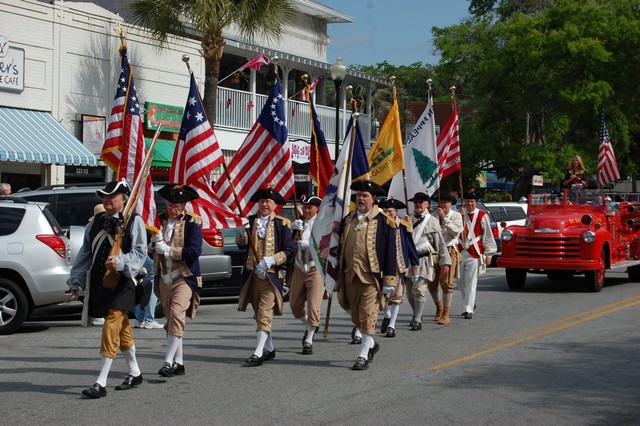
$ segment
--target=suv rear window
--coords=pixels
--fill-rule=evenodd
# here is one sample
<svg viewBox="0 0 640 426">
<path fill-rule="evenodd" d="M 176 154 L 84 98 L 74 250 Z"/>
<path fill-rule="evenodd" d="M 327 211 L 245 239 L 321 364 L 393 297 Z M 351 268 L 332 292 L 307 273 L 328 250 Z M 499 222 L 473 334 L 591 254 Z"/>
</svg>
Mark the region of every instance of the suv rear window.
<svg viewBox="0 0 640 426">
<path fill-rule="evenodd" d="M 0 207 L 0 217 L 2 217 L 2 220 L 0 220 L 0 236 L 4 236 L 12 234 L 17 231 L 18 228 L 21 223 L 26 211 L 24 208 L 16 208 Z"/>
<path fill-rule="evenodd" d="M 72 225 L 86 224 L 93 213 L 95 205 L 100 203 L 100 199 L 93 193 L 89 194 L 85 193 L 57 193 L 57 204 L 55 208 L 58 213 L 57 218 L 60 224 L 63 228 L 67 228 Z"/>
<path fill-rule="evenodd" d="M 505 206 L 507 221 L 521 220 L 526 219 L 526 214 L 523 209 L 524 208 L 513 206 Z"/>
</svg>

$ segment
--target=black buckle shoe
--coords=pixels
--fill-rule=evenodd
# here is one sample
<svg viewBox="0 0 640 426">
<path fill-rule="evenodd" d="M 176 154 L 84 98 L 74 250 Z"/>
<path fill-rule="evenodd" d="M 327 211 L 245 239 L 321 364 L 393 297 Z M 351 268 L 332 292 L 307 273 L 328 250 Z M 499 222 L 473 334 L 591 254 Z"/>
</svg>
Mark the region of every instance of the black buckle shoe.
<svg viewBox="0 0 640 426">
<path fill-rule="evenodd" d="M 313 354 L 312 344 L 310 343 L 305 342 L 303 345 L 302 354 L 305 355 L 309 355 Z"/>
<path fill-rule="evenodd" d="M 263 352 L 262 358 L 261 356 L 260 358 L 262 362 L 274 359 L 276 355 L 276 350 L 274 349 L 273 351 L 269 351 L 265 349 Z"/>
<path fill-rule="evenodd" d="M 257 355 L 253 354 L 250 357 L 245 360 L 245 365 L 250 366 L 248 367 L 260 366 L 263 364 L 262 357 L 258 357 Z"/>
<path fill-rule="evenodd" d="M 355 363 L 352 367 L 352 370 L 364 370 L 368 369 L 369 365 L 369 362 L 365 359 L 361 357 L 358 357 Z"/>
<path fill-rule="evenodd" d="M 173 376 L 184 375 L 185 375 L 185 368 L 183 364 L 181 364 L 175 363 L 171 366 L 170 371 Z"/>
<path fill-rule="evenodd" d="M 413 328 L 416 322 L 414 319 L 412 319 L 409 324 L 409 328 L 413 330 Z"/>
<path fill-rule="evenodd" d="M 141 374 L 137 376 L 127 375 L 124 380 L 122 384 L 115 387 L 116 390 L 128 390 L 134 388 L 138 385 L 139 385 L 143 382 L 143 378 Z"/>
<path fill-rule="evenodd" d="M 107 393 L 106 388 L 102 386 L 97 383 L 95 383 L 90 387 L 82 391 L 82 394 L 88 397 L 88 398 L 95 399 L 103 397 L 106 397 Z"/>
<path fill-rule="evenodd" d="M 462 315 L 463 318 L 466 319 L 472 319 L 473 314 L 469 312 L 464 312 Z"/>
<path fill-rule="evenodd" d="M 418 331 L 422 329 L 422 327 L 421 322 L 414 321 L 414 323 L 412 327 L 411 326 L 411 331 Z"/>
<path fill-rule="evenodd" d="M 375 355 L 380 349 L 380 346 L 376 341 L 371 349 L 369 349 L 368 356 L 368 361 L 371 363 Z"/>
<path fill-rule="evenodd" d="M 395 329 L 392 327 L 388 327 L 387 331 L 385 335 L 385 337 L 389 338 L 393 338 L 396 337 Z"/>
<path fill-rule="evenodd" d="M 380 330 L 382 334 L 386 333 L 390 322 L 390 318 L 385 317 L 382 322 Z"/>
<path fill-rule="evenodd" d="M 158 375 L 164 377 L 173 377 L 172 367 L 170 363 L 166 362 L 165 362 L 162 368 L 158 371 Z"/>
</svg>

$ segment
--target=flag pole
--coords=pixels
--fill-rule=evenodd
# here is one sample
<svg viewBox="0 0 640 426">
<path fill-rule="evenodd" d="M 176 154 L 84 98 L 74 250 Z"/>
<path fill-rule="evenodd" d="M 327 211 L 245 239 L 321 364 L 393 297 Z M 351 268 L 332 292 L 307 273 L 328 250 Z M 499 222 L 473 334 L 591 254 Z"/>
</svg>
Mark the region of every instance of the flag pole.
<svg viewBox="0 0 640 426">
<path fill-rule="evenodd" d="M 404 160 L 402 166 L 403 188 L 405 200 L 407 215 L 408 217 L 408 197 L 407 186 L 406 169 Z M 393 102 L 397 104 L 396 85 L 396 77 L 394 76 L 389 77 L 393 87 Z M 401 150 L 403 150 L 403 147 L 401 143 Z M 403 154 L 403 160 L 404 158 L 404 152 Z"/>
<path fill-rule="evenodd" d="M 428 88 L 428 98 L 427 103 L 431 102 L 433 106 L 432 97 L 433 99 L 433 93 L 432 84 L 433 80 L 430 78 L 426 80 L 426 81 Z M 441 184 L 438 184 L 437 193 L 437 198 L 439 202 L 441 196 L 441 192 L 440 190 Z M 438 162 L 437 153 L 437 146 L 436 149 L 436 162 Z"/>
<path fill-rule="evenodd" d="M 463 225 L 462 238 L 466 246 L 466 230 L 468 222 L 468 213 L 465 208 L 464 212 L 466 213 L 462 217 L 463 221 Z M 460 167 L 459 174 L 459 186 L 461 198 L 461 203 L 464 203 L 464 195 L 462 173 L 462 167 Z M 457 111 L 456 95 L 455 97 L 456 86 L 452 85 L 450 88 L 452 99 L 452 108 Z"/>
<path fill-rule="evenodd" d="M 355 142 L 357 121 L 359 117 L 359 113 L 355 107 L 356 111 L 352 114 L 353 122 L 351 130 L 349 158 L 346 159 L 347 163 L 347 166 L 345 174 L 346 178 L 350 180 L 351 172 L 351 165 Z M 333 294 L 329 294 L 327 305 L 327 309 L 325 317 L 325 323 L 323 333 L 325 339 L 328 335 L 328 331 L 331 312 L 331 307 L 333 298 Z M 343 192 L 343 202 L 341 208 L 341 217 L 344 218 L 345 209 L 349 202 L 351 197 L 347 198 L 347 194 L 350 189 L 345 185 Z M 353 99 L 352 94 L 353 87 L 350 85 L 345 89 L 349 95 L 351 105 L 357 105 L 356 101 Z M 336 168 L 340 167 L 336 162 Z"/>
</svg>

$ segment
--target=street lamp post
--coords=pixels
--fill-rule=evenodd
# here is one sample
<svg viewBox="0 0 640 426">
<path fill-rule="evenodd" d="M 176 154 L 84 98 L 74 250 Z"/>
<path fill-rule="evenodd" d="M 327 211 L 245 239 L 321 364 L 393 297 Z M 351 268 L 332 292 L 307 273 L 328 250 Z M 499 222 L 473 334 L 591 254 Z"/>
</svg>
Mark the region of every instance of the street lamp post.
<svg viewBox="0 0 640 426">
<path fill-rule="evenodd" d="M 346 76 L 347 72 L 347 68 L 343 63 L 341 57 L 338 57 L 335 63 L 330 68 L 331 79 L 334 81 L 336 94 L 336 111 L 335 134 L 335 152 L 334 161 L 337 161 L 339 155 L 340 133 L 339 125 L 340 119 L 340 109 L 341 91 L 342 83 Z"/>
</svg>

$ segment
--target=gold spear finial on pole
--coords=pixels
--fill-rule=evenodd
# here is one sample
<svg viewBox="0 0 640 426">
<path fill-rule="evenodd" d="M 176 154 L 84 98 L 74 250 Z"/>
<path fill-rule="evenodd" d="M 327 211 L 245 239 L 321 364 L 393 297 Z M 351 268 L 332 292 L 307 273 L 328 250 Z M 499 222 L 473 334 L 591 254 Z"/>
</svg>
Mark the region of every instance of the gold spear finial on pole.
<svg viewBox="0 0 640 426">
<path fill-rule="evenodd" d="M 278 56 L 274 56 L 271 61 L 274 65 L 274 71 L 277 79 L 279 79 L 278 62 L 280 58 Z"/>
<path fill-rule="evenodd" d="M 191 71 L 191 68 L 189 62 L 190 58 L 188 54 L 183 54 L 182 56 L 182 60 L 186 65 L 189 71 Z"/>
<path fill-rule="evenodd" d="M 118 34 L 118 35 L 121 41 L 121 44 L 124 44 L 125 40 L 125 37 L 123 29 L 121 23 L 118 23 L 118 28 L 117 26 Z"/>
</svg>

